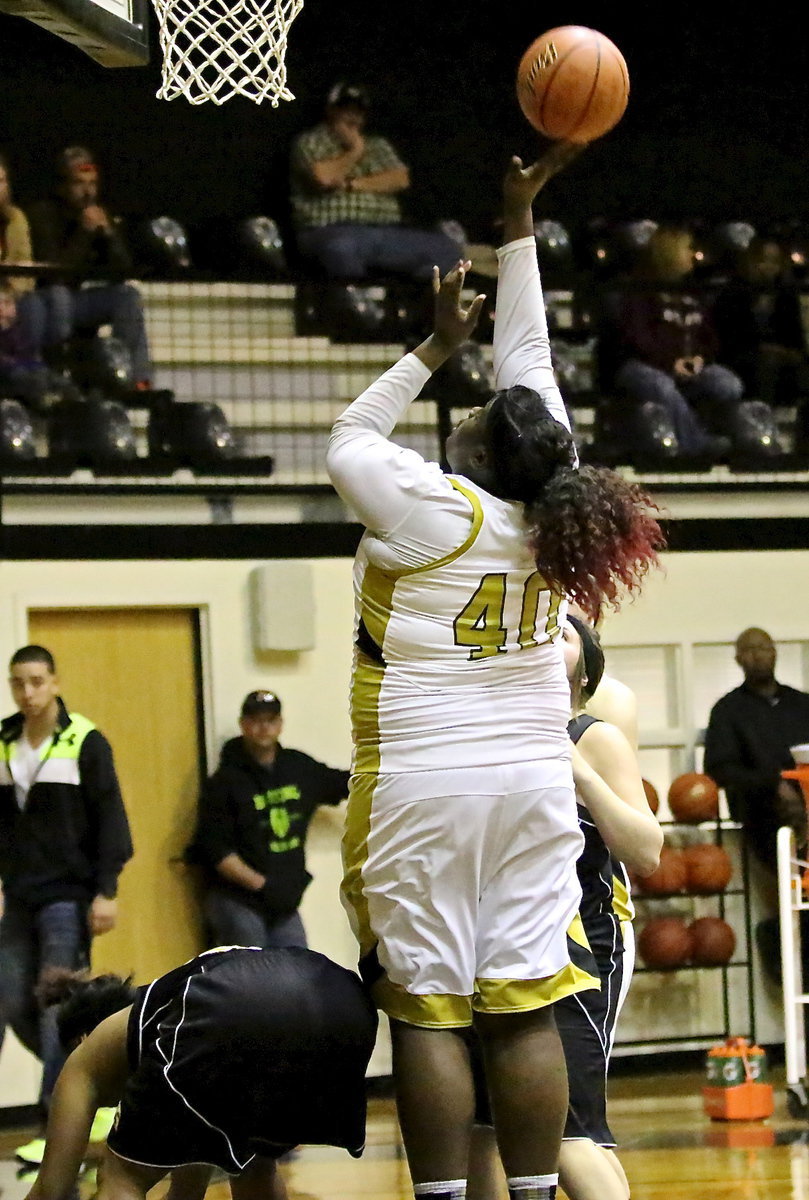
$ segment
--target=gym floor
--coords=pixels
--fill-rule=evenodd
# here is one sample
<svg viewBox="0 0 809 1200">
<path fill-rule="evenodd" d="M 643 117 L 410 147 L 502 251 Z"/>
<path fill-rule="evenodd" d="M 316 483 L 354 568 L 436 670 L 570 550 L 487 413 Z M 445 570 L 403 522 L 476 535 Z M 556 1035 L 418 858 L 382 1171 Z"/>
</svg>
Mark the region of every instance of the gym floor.
<svg viewBox="0 0 809 1200">
<path fill-rule="evenodd" d="M 620 1156 L 632 1187 L 632 1200 L 765 1200 L 809 1200 L 809 1123 L 787 1115 L 782 1069 L 776 1069 L 773 1078 L 776 1106 L 775 1116 L 766 1122 L 712 1122 L 703 1113 L 701 1091 L 704 1079 L 699 1072 L 619 1077 L 611 1084 L 611 1120 L 620 1148 Z M 283 1168 L 291 1200 L 411 1200 L 409 1178 L 391 1100 L 372 1100 L 369 1107 L 367 1148 L 362 1159 L 353 1161 L 346 1153 L 328 1148 L 305 1148 Z M 26 1129 L 0 1132 L 0 1194 L 4 1200 L 23 1200 L 34 1175 L 21 1175 L 12 1152 L 30 1134 Z M 80 1189 L 82 1200 L 89 1200 L 94 1191 L 94 1172 L 86 1172 Z M 208 1193 L 208 1200 L 227 1200 L 229 1194 L 226 1183 L 214 1183 Z M 154 1193 L 157 1199 L 165 1189 L 163 1184 Z"/>
</svg>

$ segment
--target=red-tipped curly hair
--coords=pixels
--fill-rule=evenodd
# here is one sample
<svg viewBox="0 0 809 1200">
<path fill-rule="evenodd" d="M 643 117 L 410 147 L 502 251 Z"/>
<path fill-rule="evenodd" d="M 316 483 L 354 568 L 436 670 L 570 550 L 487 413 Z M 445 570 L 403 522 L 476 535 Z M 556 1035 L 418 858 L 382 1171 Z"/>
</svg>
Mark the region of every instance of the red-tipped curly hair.
<svg viewBox="0 0 809 1200">
<path fill-rule="evenodd" d="M 539 570 L 550 587 L 562 592 L 596 622 L 605 606 L 618 608 L 622 599 L 636 594 L 650 568 L 658 565 L 658 553 L 665 545 L 664 535 L 654 515 L 658 510 L 648 495 L 613 471 L 586 466 L 577 469 L 559 467 L 536 501 L 524 505 L 530 543 Z"/>
<path fill-rule="evenodd" d="M 665 547 L 665 538 L 655 515 L 660 511 L 648 495 L 612 471 L 591 466 L 577 467 L 572 433 L 552 417 L 538 393 L 519 385 L 496 393 L 487 410 L 486 433 L 497 495 L 523 503 L 531 547 L 539 570 L 548 585 L 576 603 L 595 622 L 605 606 L 618 607 L 622 599 L 637 592 L 650 567 L 658 565 L 658 552 Z"/>
</svg>

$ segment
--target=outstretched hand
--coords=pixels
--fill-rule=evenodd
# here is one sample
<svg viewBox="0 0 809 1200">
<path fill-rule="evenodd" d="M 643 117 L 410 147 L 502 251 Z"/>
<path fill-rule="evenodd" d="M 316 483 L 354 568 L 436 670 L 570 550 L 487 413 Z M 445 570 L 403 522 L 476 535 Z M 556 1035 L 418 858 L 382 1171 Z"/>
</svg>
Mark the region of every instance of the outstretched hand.
<svg viewBox="0 0 809 1200">
<path fill-rule="evenodd" d="M 461 260 L 442 279 L 437 266 L 433 270 L 432 284 L 434 297 L 434 337 L 450 354 L 471 337 L 476 326 L 486 297 L 482 294 L 477 295 L 466 308 L 461 304 L 461 295 L 467 271 L 471 268 L 471 260 Z"/>
<path fill-rule="evenodd" d="M 521 209 L 530 205 L 545 184 L 579 155 L 586 148 L 586 144 L 561 141 L 551 143 L 550 148 L 534 163 L 524 167 L 521 159 L 516 156 L 512 157 L 505 176 L 503 188 L 505 208 Z"/>
</svg>

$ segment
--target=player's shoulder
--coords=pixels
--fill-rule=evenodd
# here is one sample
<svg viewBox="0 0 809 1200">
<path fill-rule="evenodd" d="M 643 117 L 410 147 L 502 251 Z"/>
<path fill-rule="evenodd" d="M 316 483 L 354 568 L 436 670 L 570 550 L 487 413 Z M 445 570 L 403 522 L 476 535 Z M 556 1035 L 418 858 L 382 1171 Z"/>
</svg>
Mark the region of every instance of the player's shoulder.
<svg viewBox="0 0 809 1200">
<path fill-rule="evenodd" d="M 605 719 L 594 717 L 581 736 L 581 741 L 586 747 L 589 754 L 591 750 L 608 753 L 628 748 L 632 750 L 630 744 L 619 726 Z"/>
</svg>

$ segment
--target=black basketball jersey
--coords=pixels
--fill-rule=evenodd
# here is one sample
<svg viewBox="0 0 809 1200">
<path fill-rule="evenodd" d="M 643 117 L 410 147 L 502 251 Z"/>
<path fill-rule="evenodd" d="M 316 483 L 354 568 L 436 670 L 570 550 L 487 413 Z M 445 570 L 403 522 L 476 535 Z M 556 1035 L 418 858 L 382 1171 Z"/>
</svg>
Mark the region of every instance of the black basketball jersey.
<svg viewBox="0 0 809 1200">
<path fill-rule="evenodd" d="M 614 934 L 613 883 L 614 868 L 611 855 L 591 815 L 584 805 L 577 803 L 577 812 L 580 829 L 584 837 L 584 848 L 577 862 L 577 872 L 582 890 L 580 913 L 585 930 L 596 958 L 600 958 L 599 951 L 611 951 Z M 572 742 L 577 743 L 586 730 L 596 723 L 596 718 L 582 714 L 569 721 L 568 732 Z"/>
<path fill-rule="evenodd" d="M 139 990 L 128 1023 L 129 1076 L 117 1124 L 108 1142 L 113 1152 L 137 1162 L 168 1167 L 187 1162 L 208 1162 L 230 1172 L 241 1170 L 256 1153 L 272 1155 L 297 1144 L 326 1144 L 344 1147 L 356 1156 L 363 1149 L 365 1120 L 365 1072 L 375 1040 L 377 1016 L 357 976 L 319 954 L 302 948 L 266 949 L 231 947 L 208 951 Z"/>
</svg>

